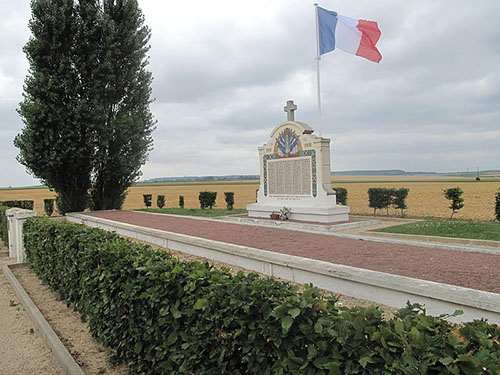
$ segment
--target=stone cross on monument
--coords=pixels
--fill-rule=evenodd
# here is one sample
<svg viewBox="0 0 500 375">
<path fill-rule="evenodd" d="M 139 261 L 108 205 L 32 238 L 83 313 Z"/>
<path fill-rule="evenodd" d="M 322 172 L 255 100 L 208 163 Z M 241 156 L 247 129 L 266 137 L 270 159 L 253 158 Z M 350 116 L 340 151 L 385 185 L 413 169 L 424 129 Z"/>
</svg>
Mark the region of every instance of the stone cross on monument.
<svg viewBox="0 0 500 375">
<path fill-rule="evenodd" d="M 293 100 L 289 100 L 284 108 L 284 111 L 287 112 L 287 121 L 295 121 L 294 116 L 294 111 L 297 110 L 297 106 L 294 104 Z"/>
</svg>

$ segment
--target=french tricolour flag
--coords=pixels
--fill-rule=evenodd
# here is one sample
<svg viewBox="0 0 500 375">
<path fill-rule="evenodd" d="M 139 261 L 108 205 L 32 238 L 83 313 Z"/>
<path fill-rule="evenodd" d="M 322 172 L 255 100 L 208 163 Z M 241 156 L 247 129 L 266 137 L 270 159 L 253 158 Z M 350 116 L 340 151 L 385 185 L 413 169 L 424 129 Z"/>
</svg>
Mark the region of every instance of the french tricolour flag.
<svg viewBox="0 0 500 375">
<path fill-rule="evenodd" d="M 383 57 L 375 46 L 381 36 L 381 32 L 378 27 L 377 23 L 373 21 L 359 20 L 342 16 L 333 11 L 331 11 L 318 7 L 318 20 L 319 38 L 320 56 L 337 48 L 349 53 L 359 56 L 378 63 Z"/>
</svg>

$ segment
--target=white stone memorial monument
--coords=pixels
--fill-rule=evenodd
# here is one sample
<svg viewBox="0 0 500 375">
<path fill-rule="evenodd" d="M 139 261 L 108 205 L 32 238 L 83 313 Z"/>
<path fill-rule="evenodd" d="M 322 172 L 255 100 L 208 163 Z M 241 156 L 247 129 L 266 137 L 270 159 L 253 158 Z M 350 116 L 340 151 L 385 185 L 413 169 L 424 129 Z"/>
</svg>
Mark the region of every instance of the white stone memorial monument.
<svg viewBox="0 0 500 375">
<path fill-rule="evenodd" d="M 257 203 L 247 205 L 248 217 L 269 218 L 272 213 L 278 213 L 286 207 L 290 212 L 289 219 L 296 220 L 327 223 L 347 221 L 349 217 L 349 207 L 336 204 L 336 194 L 331 185 L 330 150 L 330 140 L 313 135 L 314 130 L 305 123 L 295 121 L 293 112 L 298 108 L 292 101 L 288 101 L 284 109 L 287 114 L 287 121 L 276 126 L 270 135 L 271 139 L 265 144 L 259 148 L 260 170 L 260 186 L 257 196 Z"/>
</svg>

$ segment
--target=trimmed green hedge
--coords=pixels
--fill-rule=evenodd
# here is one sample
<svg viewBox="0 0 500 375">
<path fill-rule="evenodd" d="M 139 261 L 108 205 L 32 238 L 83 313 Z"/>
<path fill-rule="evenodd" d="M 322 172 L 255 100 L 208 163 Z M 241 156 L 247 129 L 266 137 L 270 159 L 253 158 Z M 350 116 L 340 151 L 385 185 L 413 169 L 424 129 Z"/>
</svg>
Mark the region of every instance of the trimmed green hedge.
<svg viewBox="0 0 500 375">
<path fill-rule="evenodd" d="M 161 209 L 162 208 L 165 206 L 165 195 L 158 195 L 157 198 L 157 207 Z"/>
<path fill-rule="evenodd" d="M 402 187 L 402 188 L 368 188 L 369 207 L 374 208 L 374 215 L 376 215 L 376 209 L 386 209 L 388 214 L 389 206 L 392 205 L 396 209 L 401 211 L 401 216 L 404 217 L 404 210 L 407 209 L 406 199 L 410 189 Z"/>
<path fill-rule="evenodd" d="M 8 207 L 0 205 L 0 237 L 3 241 L 6 247 L 8 247 L 8 238 L 7 223 L 7 219 L 5 211 L 9 209 L 11 207 Z"/>
<path fill-rule="evenodd" d="M 0 202 L 0 205 L 6 206 L 10 208 L 20 208 L 24 209 L 33 210 L 34 205 L 34 201 L 32 200 L 13 200 L 9 201 L 6 201 Z"/>
<path fill-rule="evenodd" d="M 215 207 L 217 192 L 203 191 L 199 193 L 199 197 L 200 207 L 201 209 L 205 209 L 207 208 L 212 209 L 214 205 Z"/>
<path fill-rule="evenodd" d="M 333 187 L 333 191 L 334 189 L 336 193 L 336 199 L 337 203 L 346 206 L 347 204 L 348 192 L 346 188 L 338 187 Z"/>
<path fill-rule="evenodd" d="M 226 205 L 227 205 L 227 210 L 233 210 L 234 206 L 234 192 L 224 192 Z"/>
<path fill-rule="evenodd" d="M 498 193 L 497 191 L 495 194 L 495 219 L 498 221 L 500 221 L 500 189 Z"/>
<path fill-rule="evenodd" d="M 152 203 L 152 194 L 143 194 L 143 200 L 146 207 L 147 208 L 151 207 Z"/>
<path fill-rule="evenodd" d="M 456 326 L 443 319 L 428 316 L 417 304 L 399 311 L 397 319 L 383 321 L 381 312 L 374 307 L 349 309 L 337 306 L 331 297 L 323 297 L 315 287 L 307 286 L 302 293 L 294 286 L 254 274 L 233 276 L 226 270 L 215 269 L 207 263 L 182 262 L 166 253 L 120 238 L 116 234 L 72 224 L 52 221 L 46 218 L 29 218 L 24 225 L 26 254 L 34 270 L 52 289 L 57 291 L 87 319 L 92 335 L 112 350 L 114 359 L 129 366 L 133 374 L 159 374 L 235 375 L 250 374 L 422 374 L 431 373 L 498 374 L 500 370 L 500 327 L 479 321 Z"/>
</svg>

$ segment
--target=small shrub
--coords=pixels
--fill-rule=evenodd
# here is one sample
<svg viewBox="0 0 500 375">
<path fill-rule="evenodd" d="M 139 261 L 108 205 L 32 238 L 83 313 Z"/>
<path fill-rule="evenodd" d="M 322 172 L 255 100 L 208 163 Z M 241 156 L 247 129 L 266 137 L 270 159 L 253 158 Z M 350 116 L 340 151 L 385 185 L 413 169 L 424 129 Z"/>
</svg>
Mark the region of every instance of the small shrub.
<svg viewBox="0 0 500 375">
<path fill-rule="evenodd" d="M 500 221 L 500 189 L 495 195 L 495 217 L 497 221 Z"/>
<path fill-rule="evenodd" d="M 388 208 L 392 202 L 392 197 L 394 189 L 382 188 L 368 188 L 369 203 L 369 207 L 374 208 L 374 215 L 376 215 L 376 209 L 386 209 L 388 214 Z"/>
<path fill-rule="evenodd" d="M 54 209 L 54 199 L 44 199 L 44 210 L 47 216 L 52 216 Z"/>
<path fill-rule="evenodd" d="M 407 208 L 406 199 L 408 195 L 410 189 L 406 188 L 403 187 L 398 189 L 393 189 L 392 198 L 392 203 L 394 208 L 397 209 L 401 210 L 401 217 L 404 217 L 404 210 Z"/>
<path fill-rule="evenodd" d="M 348 195 L 347 189 L 340 187 L 333 187 L 336 193 L 336 200 L 338 204 L 347 205 L 347 201 Z"/>
<path fill-rule="evenodd" d="M 11 207 L 0 205 L 0 237 L 3 241 L 6 247 L 8 247 L 8 239 L 7 222 L 6 211 Z"/>
<path fill-rule="evenodd" d="M 200 207 L 202 209 L 210 208 L 211 210 L 215 204 L 216 198 L 217 193 L 215 192 L 203 191 L 199 193 L 199 197 Z"/>
<path fill-rule="evenodd" d="M 28 210 L 33 210 L 34 206 L 34 201 L 32 200 L 25 200 L 24 202 L 23 200 L 23 205 L 20 207 Z"/>
<path fill-rule="evenodd" d="M 443 193 L 446 198 L 447 199 L 451 201 L 451 203 L 449 207 L 452 211 L 452 213 L 450 217 L 450 219 L 452 219 L 454 214 L 464 207 L 464 200 L 462 197 L 463 191 L 460 187 L 456 187 L 454 188 L 450 188 L 443 190 Z"/>
<path fill-rule="evenodd" d="M 225 192 L 225 201 L 227 205 L 227 210 L 233 210 L 234 204 L 234 192 Z"/>
<path fill-rule="evenodd" d="M 157 204 L 158 208 L 162 209 L 165 205 L 165 195 L 158 195 L 157 200 Z"/>
<path fill-rule="evenodd" d="M 178 203 L 180 208 L 184 208 L 184 197 L 181 195 L 179 195 L 179 199 Z"/>
<path fill-rule="evenodd" d="M 146 207 L 147 208 L 151 207 L 152 203 L 152 194 L 143 194 L 143 200 Z"/>
</svg>

